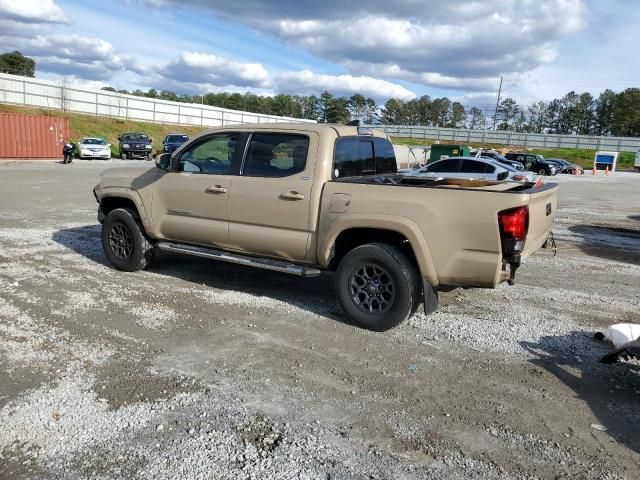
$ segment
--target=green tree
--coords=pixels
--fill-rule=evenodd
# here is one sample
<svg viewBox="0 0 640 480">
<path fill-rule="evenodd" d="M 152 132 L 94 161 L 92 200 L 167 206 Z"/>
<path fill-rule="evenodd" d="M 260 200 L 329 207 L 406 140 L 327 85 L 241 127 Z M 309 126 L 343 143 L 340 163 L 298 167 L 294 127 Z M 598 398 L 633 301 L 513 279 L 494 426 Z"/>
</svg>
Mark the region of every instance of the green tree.
<svg viewBox="0 0 640 480">
<path fill-rule="evenodd" d="M 486 128 L 486 119 L 482 111 L 479 107 L 473 106 L 469 111 L 467 117 L 467 124 L 469 129 L 482 129 Z"/>
<path fill-rule="evenodd" d="M 429 123 L 434 126 L 443 127 L 447 125 L 449 121 L 451 114 L 451 101 L 445 97 L 441 97 L 433 100 L 430 105 Z"/>
<path fill-rule="evenodd" d="M 546 127 L 546 123 L 547 107 L 545 103 L 541 101 L 529 105 L 528 109 L 529 123 L 529 131 L 533 133 L 542 133 Z"/>
<path fill-rule="evenodd" d="M 381 121 L 383 124 L 394 125 L 402 125 L 406 124 L 406 118 L 405 105 L 402 100 L 392 98 L 387 101 L 384 106 L 381 112 Z"/>
<path fill-rule="evenodd" d="M 19 51 L 5 53 L 0 55 L 0 73 L 6 73 L 16 75 L 31 77 L 35 77 L 35 69 L 36 65 L 34 60 L 32 58 L 26 57 Z"/>
<path fill-rule="evenodd" d="M 337 98 L 333 98 L 329 104 L 327 115 L 327 123 L 347 123 L 350 119 L 349 100 L 345 97 L 339 97 Z"/>
<path fill-rule="evenodd" d="M 620 136 L 631 136 L 633 137 L 640 136 L 640 88 L 629 88 L 617 95 L 615 106 L 615 114 L 612 131 L 613 135 Z"/>
<path fill-rule="evenodd" d="M 366 117 L 367 99 L 363 95 L 359 94 L 353 94 L 349 99 L 349 110 L 351 118 L 355 119 L 364 120 L 365 115 Z"/>
<path fill-rule="evenodd" d="M 617 96 L 616 93 L 609 89 L 607 89 L 599 95 L 595 108 L 595 135 L 610 135 L 614 127 L 615 113 Z"/>
<path fill-rule="evenodd" d="M 455 128 L 464 127 L 464 123 L 466 116 L 465 107 L 459 102 L 453 102 L 451 105 L 451 115 L 450 122 L 449 126 Z"/>
<path fill-rule="evenodd" d="M 510 98 L 505 98 L 499 105 L 497 112 L 497 121 L 499 130 L 510 130 L 515 119 L 519 116 L 520 110 L 518 105 L 514 99 Z"/>
</svg>

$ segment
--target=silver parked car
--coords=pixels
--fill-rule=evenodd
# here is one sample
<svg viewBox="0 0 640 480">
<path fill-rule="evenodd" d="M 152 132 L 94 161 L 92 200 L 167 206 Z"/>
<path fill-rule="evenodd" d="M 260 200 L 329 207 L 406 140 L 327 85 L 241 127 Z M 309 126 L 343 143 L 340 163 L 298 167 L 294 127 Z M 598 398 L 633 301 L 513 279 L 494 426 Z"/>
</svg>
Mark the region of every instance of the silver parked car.
<svg viewBox="0 0 640 480">
<path fill-rule="evenodd" d="M 78 157 L 81 159 L 92 159 L 96 158 L 101 159 L 111 159 L 111 144 L 108 144 L 104 138 L 96 137 L 82 137 L 78 144 Z"/>
<path fill-rule="evenodd" d="M 420 176 L 469 179 L 476 180 L 535 182 L 535 174 L 531 172 L 522 172 L 508 165 L 503 164 L 489 158 L 475 157 L 452 157 L 454 158 L 443 159 L 411 171 L 405 171 L 400 174 L 408 176 Z"/>
</svg>

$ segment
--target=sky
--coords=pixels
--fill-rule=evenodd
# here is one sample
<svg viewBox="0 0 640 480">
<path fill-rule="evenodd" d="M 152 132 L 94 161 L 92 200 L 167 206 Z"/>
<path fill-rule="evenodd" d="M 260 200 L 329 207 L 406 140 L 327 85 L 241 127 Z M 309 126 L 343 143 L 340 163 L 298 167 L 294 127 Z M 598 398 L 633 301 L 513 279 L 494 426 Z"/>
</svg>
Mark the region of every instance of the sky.
<svg viewBox="0 0 640 480">
<path fill-rule="evenodd" d="M 510 96 L 524 103 L 559 97 L 572 90 L 597 94 L 608 87 L 617 91 L 638 86 L 640 69 L 636 54 L 640 39 L 640 3 L 636 0 L 393 0 L 329 0 L 306 2 L 299 0 L 115 0 L 0 0 L 0 52 L 18 50 L 36 60 L 38 77 L 50 79 L 67 76 L 77 83 L 98 87 L 109 85 L 119 89 L 164 89 L 187 94 L 226 91 L 271 95 L 281 93 L 308 95 L 329 91 L 335 95 L 361 94 L 382 103 L 391 97 L 406 100 L 424 95 L 449 98 L 490 110 L 495 103 L 500 76 L 504 77 L 503 97 Z"/>
</svg>

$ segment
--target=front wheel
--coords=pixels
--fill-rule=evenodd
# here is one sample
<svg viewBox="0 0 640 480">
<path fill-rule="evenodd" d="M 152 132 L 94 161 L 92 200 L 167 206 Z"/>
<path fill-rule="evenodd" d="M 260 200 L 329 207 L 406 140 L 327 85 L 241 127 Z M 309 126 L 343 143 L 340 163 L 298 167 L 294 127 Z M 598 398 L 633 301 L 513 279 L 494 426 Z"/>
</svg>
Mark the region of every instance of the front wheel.
<svg viewBox="0 0 640 480">
<path fill-rule="evenodd" d="M 116 269 L 130 272 L 144 269 L 153 259 L 154 247 L 145 232 L 137 213 L 130 209 L 119 208 L 108 213 L 102 225 L 102 243 L 104 252 L 106 256 Z"/>
<path fill-rule="evenodd" d="M 539 175 L 544 176 L 547 174 L 546 170 L 544 169 L 540 169 L 538 172 Z"/>
<path fill-rule="evenodd" d="M 147 161 L 151 161 L 153 159 L 153 155 L 152 153 L 148 153 L 147 156 Z"/>
<path fill-rule="evenodd" d="M 388 330 L 408 319 L 415 311 L 420 301 L 420 277 L 415 264 L 397 247 L 382 243 L 373 243 L 357 247 L 346 254 L 339 264 L 336 276 L 336 287 L 338 299 L 345 312 L 356 322 L 366 328 L 376 331 Z"/>
<path fill-rule="evenodd" d="M 127 160 L 127 154 L 125 153 L 121 153 L 121 159 L 123 160 Z"/>
</svg>

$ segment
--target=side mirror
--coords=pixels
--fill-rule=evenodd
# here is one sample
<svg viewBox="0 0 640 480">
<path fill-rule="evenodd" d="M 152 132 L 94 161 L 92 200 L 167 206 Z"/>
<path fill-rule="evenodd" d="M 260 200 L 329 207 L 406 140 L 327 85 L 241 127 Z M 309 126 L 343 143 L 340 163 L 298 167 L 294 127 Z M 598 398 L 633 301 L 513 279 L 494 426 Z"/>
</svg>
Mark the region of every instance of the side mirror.
<svg viewBox="0 0 640 480">
<path fill-rule="evenodd" d="M 122 139 L 119 135 L 117 138 L 118 141 L 122 141 Z"/>
<path fill-rule="evenodd" d="M 171 163 L 171 154 L 167 153 L 165 153 L 156 156 L 156 166 L 161 169 L 167 171 L 169 170 Z"/>
<path fill-rule="evenodd" d="M 153 143 L 153 142 L 152 138 L 149 138 L 149 142 L 152 143 Z"/>
</svg>

